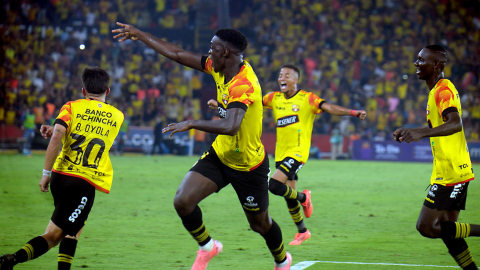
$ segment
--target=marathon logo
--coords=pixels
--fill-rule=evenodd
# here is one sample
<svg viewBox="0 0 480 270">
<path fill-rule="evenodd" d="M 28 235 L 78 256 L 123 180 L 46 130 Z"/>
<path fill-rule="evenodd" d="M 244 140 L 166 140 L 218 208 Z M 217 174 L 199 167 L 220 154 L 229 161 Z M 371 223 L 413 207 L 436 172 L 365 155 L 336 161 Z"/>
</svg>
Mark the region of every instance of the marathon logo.
<svg viewBox="0 0 480 270">
<path fill-rule="evenodd" d="M 299 118 L 298 115 L 294 115 L 292 116 L 288 116 L 280 118 L 277 121 L 277 127 L 285 127 L 292 124 L 297 123 L 299 122 Z"/>
</svg>

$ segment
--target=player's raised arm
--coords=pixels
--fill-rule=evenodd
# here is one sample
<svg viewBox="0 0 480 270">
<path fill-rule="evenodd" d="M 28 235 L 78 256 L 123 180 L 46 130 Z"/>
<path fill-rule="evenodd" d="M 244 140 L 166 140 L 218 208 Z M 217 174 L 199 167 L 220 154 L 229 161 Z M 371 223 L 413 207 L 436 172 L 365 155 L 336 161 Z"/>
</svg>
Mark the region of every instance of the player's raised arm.
<svg viewBox="0 0 480 270">
<path fill-rule="evenodd" d="M 142 31 L 129 24 L 124 24 L 119 22 L 115 23 L 122 28 L 112 30 L 112 33 L 119 33 L 112 38 L 119 39 L 119 43 L 128 39 L 141 41 L 162 55 L 181 64 L 198 70 L 203 71 L 203 68 L 201 63 L 202 55 L 192 52 L 186 51 L 174 44 L 157 38 L 150 34 Z"/>
<path fill-rule="evenodd" d="M 240 128 L 240 126 L 245 115 L 246 110 L 242 108 L 232 108 L 227 110 L 226 117 L 218 120 L 191 120 L 185 121 L 178 123 L 171 123 L 161 131 L 165 133 L 172 131 L 170 138 L 174 133 L 179 132 L 186 131 L 191 129 L 195 129 L 215 134 L 229 135 L 232 136 L 236 134 Z"/>
<path fill-rule="evenodd" d="M 366 119 L 366 111 L 362 110 L 354 110 L 350 109 L 340 106 L 324 102 L 320 105 L 322 106 L 319 108 L 331 114 L 336 115 L 344 116 L 345 115 L 349 115 L 354 116 L 362 120 Z"/>
<path fill-rule="evenodd" d="M 48 188 L 50 181 L 50 177 L 54 163 L 61 149 L 62 145 L 62 140 L 66 132 L 66 128 L 60 124 L 56 124 L 54 127 L 53 133 L 46 152 L 45 161 L 41 181 L 39 182 L 40 190 L 43 192 L 48 192 Z"/>
</svg>

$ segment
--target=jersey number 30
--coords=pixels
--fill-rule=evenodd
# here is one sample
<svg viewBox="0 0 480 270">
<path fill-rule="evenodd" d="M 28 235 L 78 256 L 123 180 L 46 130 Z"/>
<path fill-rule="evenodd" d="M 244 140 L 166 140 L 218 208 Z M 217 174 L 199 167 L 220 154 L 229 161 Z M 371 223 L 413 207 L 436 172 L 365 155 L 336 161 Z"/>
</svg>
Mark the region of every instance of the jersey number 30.
<svg viewBox="0 0 480 270">
<path fill-rule="evenodd" d="M 99 162 L 102 156 L 105 149 L 105 142 L 99 138 L 95 138 L 91 140 L 87 145 L 85 149 L 85 154 L 80 145 L 84 143 L 87 137 L 75 133 L 71 133 L 71 137 L 76 141 L 70 145 L 72 150 L 77 151 L 77 155 L 74 162 L 67 156 L 65 156 L 66 159 L 76 165 L 80 165 L 80 161 L 82 166 L 92 168 L 98 168 Z M 96 156 L 93 164 L 88 164 L 88 160 L 92 150 L 95 145 L 99 145 L 100 148 Z"/>
</svg>

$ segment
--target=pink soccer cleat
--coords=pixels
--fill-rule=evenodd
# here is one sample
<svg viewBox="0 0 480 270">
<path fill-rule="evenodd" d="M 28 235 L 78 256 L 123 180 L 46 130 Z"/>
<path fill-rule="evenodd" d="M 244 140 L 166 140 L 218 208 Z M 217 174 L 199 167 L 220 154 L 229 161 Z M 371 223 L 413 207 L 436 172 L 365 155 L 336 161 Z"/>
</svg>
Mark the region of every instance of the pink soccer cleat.
<svg viewBox="0 0 480 270">
<path fill-rule="evenodd" d="M 290 269 L 292 262 L 292 257 L 290 253 L 288 252 L 286 252 L 286 258 L 288 262 L 289 263 L 285 266 L 281 268 L 276 266 L 275 264 L 274 270 L 290 270 Z"/>
<path fill-rule="evenodd" d="M 223 248 L 223 247 L 222 243 L 216 240 L 214 240 L 214 245 L 212 250 L 211 251 L 199 250 L 197 252 L 197 256 L 195 261 L 191 269 L 192 270 L 205 270 L 210 260 L 222 252 Z"/>
<path fill-rule="evenodd" d="M 304 233 L 296 233 L 293 241 L 288 244 L 290 245 L 301 245 L 302 242 L 310 238 L 311 238 L 311 234 L 308 230 Z"/>
<path fill-rule="evenodd" d="M 310 191 L 306 189 L 301 193 L 304 193 L 306 195 L 306 199 L 304 203 L 301 203 L 301 205 L 302 205 L 305 217 L 308 218 L 312 215 L 313 210 L 313 206 L 311 200 L 311 191 Z"/>
</svg>

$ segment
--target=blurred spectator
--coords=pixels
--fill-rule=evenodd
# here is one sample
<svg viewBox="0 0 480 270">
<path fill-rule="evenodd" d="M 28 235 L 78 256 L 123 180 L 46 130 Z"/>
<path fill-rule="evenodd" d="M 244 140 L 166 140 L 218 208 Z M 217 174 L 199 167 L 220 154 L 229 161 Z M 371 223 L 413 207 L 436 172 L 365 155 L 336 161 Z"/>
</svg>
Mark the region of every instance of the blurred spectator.
<svg viewBox="0 0 480 270">
<path fill-rule="evenodd" d="M 332 160 L 336 160 L 339 155 L 342 154 L 342 150 L 343 142 L 342 144 L 343 138 L 343 136 L 341 136 L 340 131 L 340 130 L 336 128 L 332 130 L 332 131 L 330 139 L 331 147 L 331 154 L 330 159 Z"/>
</svg>

